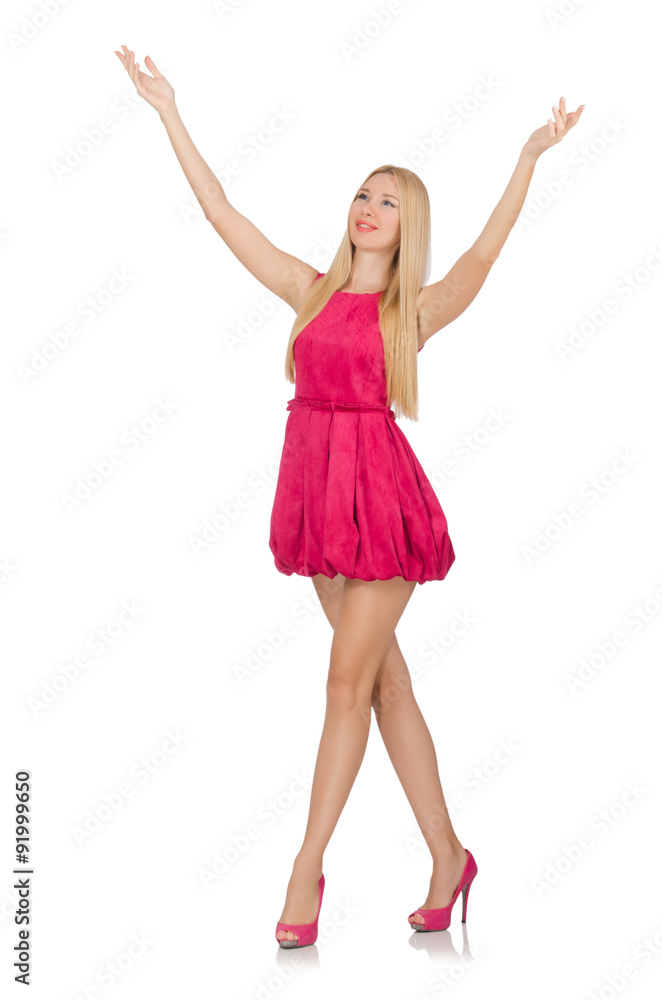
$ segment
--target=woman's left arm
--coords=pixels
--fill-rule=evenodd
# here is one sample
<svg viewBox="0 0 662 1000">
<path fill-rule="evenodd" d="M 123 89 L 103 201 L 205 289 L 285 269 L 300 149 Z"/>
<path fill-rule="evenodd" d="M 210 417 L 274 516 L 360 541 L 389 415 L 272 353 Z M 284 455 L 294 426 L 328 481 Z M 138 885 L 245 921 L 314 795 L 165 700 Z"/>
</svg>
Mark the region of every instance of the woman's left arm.
<svg viewBox="0 0 662 1000">
<path fill-rule="evenodd" d="M 547 149 L 559 142 L 578 121 L 584 108 L 583 104 L 574 112 L 566 113 L 565 98 L 560 98 L 559 107 L 553 107 L 554 121 L 550 117 L 545 125 L 533 132 L 522 148 L 516 166 L 504 192 L 474 244 L 460 257 L 442 280 L 420 289 L 418 304 L 419 328 L 419 341 L 423 342 L 462 313 L 476 296 L 498 256 L 521 211 L 538 157 Z"/>
</svg>

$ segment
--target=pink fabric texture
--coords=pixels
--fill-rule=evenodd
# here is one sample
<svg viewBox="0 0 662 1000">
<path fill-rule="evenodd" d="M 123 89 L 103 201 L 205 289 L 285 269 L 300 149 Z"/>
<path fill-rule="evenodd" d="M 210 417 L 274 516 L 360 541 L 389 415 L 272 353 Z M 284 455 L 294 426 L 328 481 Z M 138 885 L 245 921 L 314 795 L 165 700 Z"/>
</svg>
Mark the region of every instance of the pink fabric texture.
<svg viewBox="0 0 662 1000">
<path fill-rule="evenodd" d="M 269 544 L 277 570 L 284 574 L 337 576 L 373 581 L 399 577 L 420 583 L 444 579 L 455 557 L 444 513 L 432 486 L 387 403 L 384 351 L 378 312 L 379 293 L 334 293 L 320 314 L 301 331 L 294 344 L 295 396 L 287 402 L 288 415 L 270 524 Z"/>
</svg>

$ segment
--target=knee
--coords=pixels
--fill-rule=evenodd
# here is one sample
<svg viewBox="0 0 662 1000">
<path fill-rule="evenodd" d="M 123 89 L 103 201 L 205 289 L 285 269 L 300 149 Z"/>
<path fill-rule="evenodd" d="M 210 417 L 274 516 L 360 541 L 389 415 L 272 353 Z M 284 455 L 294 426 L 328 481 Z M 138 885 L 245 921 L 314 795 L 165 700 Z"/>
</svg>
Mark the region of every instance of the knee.
<svg viewBox="0 0 662 1000">
<path fill-rule="evenodd" d="M 371 695 L 371 704 L 377 717 L 390 707 L 401 703 L 407 698 L 413 697 L 413 691 L 409 671 L 406 669 L 392 673 L 386 673 L 382 676 L 378 676 L 373 687 Z"/>
<path fill-rule="evenodd" d="M 332 664 L 328 676 L 326 688 L 327 704 L 336 710 L 346 712 L 358 709 L 370 709 L 370 687 L 362 680 L 359 671 L 352 669 L 351 664 Z"/>
</svg>

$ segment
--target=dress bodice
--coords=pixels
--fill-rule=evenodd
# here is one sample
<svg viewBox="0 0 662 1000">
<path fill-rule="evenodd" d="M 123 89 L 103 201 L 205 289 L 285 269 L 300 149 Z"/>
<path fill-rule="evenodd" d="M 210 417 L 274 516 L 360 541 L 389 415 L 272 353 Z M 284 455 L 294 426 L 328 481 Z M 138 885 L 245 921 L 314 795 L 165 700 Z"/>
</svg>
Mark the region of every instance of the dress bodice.
<svg viewBox="0 0 662 1000">
<path fill-rule="evenodd" d="M 345 293 L 337 291 L 333 293 L 323 310 L 300 332 L 294 343 L 295 381 L 295 396 L 327 400 L 386 404 L 386 379 L 383 340 L 379 323 L 379 293 Z"/>
</svg>

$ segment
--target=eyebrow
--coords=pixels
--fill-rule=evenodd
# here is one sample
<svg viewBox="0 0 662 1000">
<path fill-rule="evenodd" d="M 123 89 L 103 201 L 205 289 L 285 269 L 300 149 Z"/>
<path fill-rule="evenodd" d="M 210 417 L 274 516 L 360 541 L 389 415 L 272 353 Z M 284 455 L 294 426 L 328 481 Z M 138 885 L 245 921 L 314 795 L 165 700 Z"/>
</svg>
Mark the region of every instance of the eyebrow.
<svg viewBox="0 0 662 1000">
<path fill-rule="evenodd" d="M 384 193 L 383 192 L 382 197 L 390 198 L 395 200 L 399 200 L 396 196 L 388 194 L 389 193 Z M 365 187 L 361 187 L 357 193 L 357 194 L 363 192 L 370 193 L 368 189 Z"/>
</svg>

